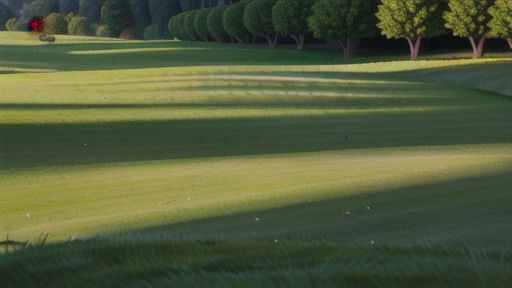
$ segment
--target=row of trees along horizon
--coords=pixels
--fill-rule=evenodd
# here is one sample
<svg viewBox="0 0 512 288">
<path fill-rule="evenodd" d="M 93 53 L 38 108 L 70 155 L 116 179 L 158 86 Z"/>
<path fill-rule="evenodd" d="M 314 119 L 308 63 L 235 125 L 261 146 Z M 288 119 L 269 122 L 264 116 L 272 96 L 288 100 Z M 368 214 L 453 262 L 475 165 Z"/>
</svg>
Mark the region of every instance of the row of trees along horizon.
<svg viewBox="0 0 512 288">
<path fill-rule="evenodd" d="M 422 39 L 436 37 L 450 34 L 469 39 L 465 41 L 473 50 L 473 58 L 482 58 L 486 39 L 491 38 L 506 39 L 512 50 L 512 0 L 322 0 L 232 0 L 230 5 L 226 5 L 183 12 L 170 18 L 168 28 L 173 37 L 183 41 L 214 41 L 246 43 L 255 43 L 257 38 L 265 39 L 271 49 L 275 46 L 279 36 L 293 39 L 299 50 L 303 49 L 306 39 L 314 41 L 312 37 L 330 42 L 338 42 L 343 50 L 344 60 L 348 60 L 360 44 L 362 39 L 375 39 L 379 32 L 388 39 L 407 39 L 412 60 L 417 59 Z M 52 12 L 45 20 L 47 34 L 64 34 L 129 38 L 133 33 L 135 22 L 128 0 L 107 0 L 101 7 L 101 23 L 89 23 L 87 18 L 70 14 L 66 16 Z M 144 40 L 157 39 L 159 34 L 156 26 L 150 25 L 144 30 Z M 17 19 L 10 19 L 6 25 L 7 30 L 15 30 Z"/>
</svg>

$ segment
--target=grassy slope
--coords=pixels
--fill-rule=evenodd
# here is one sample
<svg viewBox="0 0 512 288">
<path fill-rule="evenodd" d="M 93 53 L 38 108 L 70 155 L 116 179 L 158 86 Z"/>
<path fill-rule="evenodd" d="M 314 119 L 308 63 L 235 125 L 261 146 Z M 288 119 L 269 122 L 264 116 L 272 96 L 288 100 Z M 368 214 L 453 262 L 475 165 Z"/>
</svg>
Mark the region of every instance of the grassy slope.
<svg viewBox="0 0 512 288">
<path fill-rule="evenodd" d="M 328 286 L 346 279 L 354 285 L 370 285 L 361 280 L 370 266 L 383 273 L 373 276 L 382 283 L 419 281 L 411 269 L 390 275 L 391 264 L 409 268 L 402 256 L 387 264 L 374 259 L 389 258 L 384 250 L 376 253 L 364 247 L 374 240 L 379 247 L 421 245 L 398 255 L 410 255 L 416 263 L 428 261 L 419 256 L 433 251 L 424 247 L 434 244 L 452 247 L 462 244 L 471 248 L 463 255 L 448 249 L 457 264 L 452 276 L 438 277 L 446 258 L 429 258 L 434 265 L 423 269 L 425 278 L 438 284 L 454 275 L 477 275 L 466 283 L 476 285 L 494 282 L 495 288 L 511 279 L 493 274 L 511 267 L 502 258 L 510 259 L 510 196 L 512 105 L 508 98 L 492 93 L 438 83 L 440 74 L 474 73 L 474 67 L 486 69 L 497 85 L 490 89 L 504 93 L 509 89 L 502 76 L 511 63 L 506 59 L 482 59 L 483 68 L 468 60 L 310 66 L 296 64 L 334 64 L 338 55 L 313 52 L 273 51 L 248 51 L 221 50 L 215 45 L 176 42 L 47 45 L 41 51 L 27 46 L 1 46 L 3 71 L 39 68 L 67 71 L 47 74 L 16 74 L 0 76 L 2 90 L 0 156 L 2 182 L 0 231 L 15 240 L 35 240 L 40 233 L 49 233 L 51 242 L 67 239 L 72 235 L 80 237 L 102 232 L 125 231 L 121 234 L 106 234 L 89 246 L 62 244 L 72 263 L 113 245 L 119 249 L 91 261 L 104 263 L 89 269 L 97 286 L 106 285 L 105 279 L 123 283 L 125 273 L 136 276 L 128 282 L 140 287 L 143 280 L 156 287 L 172 279 L 183 285 L 210 285 L 237 286 L 240 281 L 261 284 L 264 269 L 276 269 L 271 259 L 255 261 L 261 268 L 238 269 L 241 274 L 234 274 L 221 262 L 231 258 L 226 251 L 236 251 L 234 244 L 207 245 L 182 243 L 189 261 L 165 262 L 163 271 L 155 268 L 144 255 L 157 252 L 174 258 L 172 250 L 161 249 L 159 242 L 205 239 L 225 242 L 258 240 L 240 251 L 236 267 L 248 267 L 242 259 L 251 255 L 278 255 L 313 245 L 304 255 L 323 255 L 321 249 L 347 249 L 333 244 L 299 244 L 294 241 L 320 241 L 357 245 L 362 257 L 332 257 L 330 252 L 308 264 L 288 254 L 289 263 L 302 263 L 292 271 L 278 270 L 272 279 L 291 285 L 299 279 L 303 287 L 318 285 Z M 62 271 L 61 256 L 45 251 L 39 259 L 28 250 L 1 263 L 30 262 Z M 193 50 L 166 52 L 102 54 L 65 54 L 71 51 L 125 49 L 210 48 L 209 52 Z M 125 245 L 125 241 L 148 245 L 148 251 L 118 263 L 118 272 L 100 274 L 115 258 L 136 248 Z M 43 283 L 78 281 L 72 275 L 83 266 L 69 263 L 69 278 L 52 279 L 44 269 L 31 275 Z M 503 256 L 484 256 L 478 265 L 468 266 L 466 259 L 480 249 L 497 249 Z M 362 262 L 341 276 L 336 267 L 323 274 L 317 272 L 328 267 L 348 266 L 351 260 Z M 257 58 L 267 59 L 272 66 L 216 66 L 220 58 L 228 64 L 258 64 Z M 20 281 L 24 263 L 2 268 L 14 271 L 9 281 Z M 485 83 L 468 76 L 458 84 L 481 88 Z M 187 63 L 192 66 L 136 70 L 90 71 L 86 70 L 181 66 Z M 281 253 L 274 250 L 275 238 L 279 243 L 291 241 Z M 32 52 L 30 58 L 16 51 L 22 48 Z M 322 275 L 305 279 L 289 275 Z M 353 212 L 351 217 L 342 217 L 345 210 Z M 375 58 L 363 55 L 357 62 Z M 124 265 L 135 260 L 146 264 Z M 178 60 L 167 57 L 176 53 Z"/>
</svg>

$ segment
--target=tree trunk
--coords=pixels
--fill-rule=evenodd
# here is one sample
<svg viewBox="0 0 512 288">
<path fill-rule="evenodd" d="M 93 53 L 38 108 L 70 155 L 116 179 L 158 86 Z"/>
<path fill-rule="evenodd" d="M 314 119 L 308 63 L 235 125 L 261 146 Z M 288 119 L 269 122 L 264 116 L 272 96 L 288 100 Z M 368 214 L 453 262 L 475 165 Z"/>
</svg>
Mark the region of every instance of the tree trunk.
<svg viewBox="0 0 512 288">
<path fill-rule="evenodd" d="M 257 35 L 255 34 L 253 34 L 253 44 L 252 42 L 253 46 L 256 42 L 255 43 Z"/>
<path fill-rule="evenodd" d="M 416 43 L 413 44 L 412 39 L 406 36 L 405 38 L 406 38 L 408 42 L 410 47 L 411 59 L 413 61 L 417 59 L 419 52 L 420 45 L 421 41 L 422 35 L 421 35 L 417 38 Z"/>
<path fill-rule="evenodd" d="M 343 48 L 344 54 L 343 60 L 346 61 L 348 61 L 351 57 L 353 53 L 356 49 L 360 42 L 360 39 L 356 39 L 353 41 L 349 38 L 348 37 L 346 45 L 342 42 L 344 41 L 339 40 L 339 42 Z"/>
<path fill-rule="evenodd" d="M 478 59 L 482 57 L 483 55 L 483 48 L 486 37 L 485 33 L 479 40 L 478 46 L 477 47 L 474 38 L 471 36 L 469 36 L 469 39 L 472 45 L 473 51 L 473 57 L 474 59 Z"/>
<path fill-rule="evenodd" d="M 302 50 L 304 46 L 304 41 L 305 35 L 303 34 L 304 35 L 299 35 L 299 38 L 298 38 L 293 34 L 289 35 L 296 41 L 297 45 L 297 50 Z"/>
<path fill-rule="evenodd" d="M 273 41 L 272 39 L 271 39 L 269 35 L 263 35 L 267 40 L 269 44 L 269 48 L 275 48 L 277 40 L 279 34 L 277 33 L 276 33 Z"/>
<path fill-rule="evenodd" d="M 233 36 L 237 39 L 238 43 L 243 43 L 243 40 L 239 37 L 236 35 Z"/>
<path fill-rule="evenodd" d="M 512 50 L 512 39 L 508 38 L 510 39 L 507 39 L 509 45 Z"/>
</svg>

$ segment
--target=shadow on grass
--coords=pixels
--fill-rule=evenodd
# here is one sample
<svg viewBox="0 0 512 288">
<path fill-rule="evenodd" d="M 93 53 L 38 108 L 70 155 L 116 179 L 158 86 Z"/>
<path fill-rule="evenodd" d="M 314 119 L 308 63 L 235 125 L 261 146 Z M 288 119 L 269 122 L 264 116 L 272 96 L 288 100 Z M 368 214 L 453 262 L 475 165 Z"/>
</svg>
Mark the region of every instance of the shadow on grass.
<svg viewBox="0 0 512 288">
<path fill-rule="evenodd" d="M 462 175 L 458 178 L 425 184 L 414 185 L 372 192 L 361 190 L 358 194 L 339 197 L 347 191 L 331 191 L 332 196 L 328 199 L 294 204 L 283 207 L 250 211 L 189 221 L 103 235 L 107 239 L 123 242 L 156 243 L 163 241 L 206 241 L 213 242 L 252 241 L 256 240 L 271 243 L 286 241 L 323 241 L 370 246 L 372 241 L 381 245 L 411 246 L 415 245 L 426 246 L 441 245 L 448 247 L 470 246 L 475 247 L 508 247 L 512 231 L 512 206 L 509 205 L 512 200 L 510 177 L 512 173 L 512 165 L 499 172 L 476 176 Z M 219 213 L 223 210 L 222 206 L 204 208 L 204 215 Z M 261 200 L 247 200 L 246 202 L 258 205 L 263 201 L 269 205 L 276 205 L 273 199 Z M 182 210 L 185 215 L 188 209 L 193 210 L 193 201 L 190 208 Z M 201 202 L 201 198 L 198 194 L 193 200 Z M 350 211 L 350 216 L 344 216 L 345 211 Z M 234 202 L 224 205 L 236 205 Z"/>
<path fill-rule="evenodd" d="M 372 148 L 495 143 L 510 143 L 510 114 L 496 111 L 484 113 L 477 107 L 460 110 L 425 112 L 376 112 L 356 114 L 330 113 L 308 116 L 288 116 L 234 117 L 207 119 L 128 121 L 72 124 L 5 124 L 0 126 L 0 160 L 1 170 L 20 168 L 73 165 L 176 159 L 307 152 Z"/>
</svg>

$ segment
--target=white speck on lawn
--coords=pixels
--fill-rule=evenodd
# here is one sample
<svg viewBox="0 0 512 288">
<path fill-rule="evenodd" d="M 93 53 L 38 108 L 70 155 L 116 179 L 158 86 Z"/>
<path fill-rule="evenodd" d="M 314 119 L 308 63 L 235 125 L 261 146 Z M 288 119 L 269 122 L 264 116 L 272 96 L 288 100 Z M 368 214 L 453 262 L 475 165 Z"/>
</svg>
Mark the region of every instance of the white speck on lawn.
<svg viewBox="0 0 512 288">
<path fill-rule="evenodd" d="M 255 218 L 256 221 L 259 221 L 259 218 Z"/>
<path fill-rule="evenodd" d="M 26 216 L 29 220 L 30 218 L 30 214 L 27 213 Z"/>
</svg>

